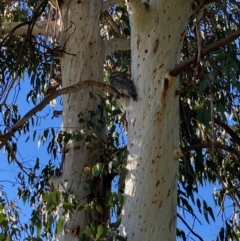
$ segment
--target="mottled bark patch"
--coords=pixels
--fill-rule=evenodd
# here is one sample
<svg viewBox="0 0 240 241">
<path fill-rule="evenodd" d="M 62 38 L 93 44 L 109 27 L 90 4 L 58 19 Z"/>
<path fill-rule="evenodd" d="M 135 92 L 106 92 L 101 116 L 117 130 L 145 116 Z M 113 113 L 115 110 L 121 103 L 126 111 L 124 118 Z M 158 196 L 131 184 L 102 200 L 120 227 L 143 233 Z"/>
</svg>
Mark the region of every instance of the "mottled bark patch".
<svg viewBox="0 0 240 241">
<path fill-rule="evenodd" d="M 156 113 L 156 117 L 159 122 L 161 122 L 161 111 L 159 111 Z"/>
<path fill-rule="evenodd" d="M 73 150 L 74 148 L 74 150 L 78 150 L 82 147 L 78 146 L 74 146 Z"/>
</svg>

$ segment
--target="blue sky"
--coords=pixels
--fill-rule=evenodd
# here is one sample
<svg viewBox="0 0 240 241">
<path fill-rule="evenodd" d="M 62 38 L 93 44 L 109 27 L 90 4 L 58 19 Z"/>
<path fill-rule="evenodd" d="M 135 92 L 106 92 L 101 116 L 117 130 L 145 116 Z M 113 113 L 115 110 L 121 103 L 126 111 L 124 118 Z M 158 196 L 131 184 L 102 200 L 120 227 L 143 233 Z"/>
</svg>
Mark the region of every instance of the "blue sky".
<svg viewBox="0 0 240 241">
<path fill-rule="evenodd" d="M 30 139 L 26 142 L 28 135 L 24 135 L 20 136 L 16 135 L 18 137 L 17 141 L 18 147 L 17 158 L 20 163 L 29 168 L 34 167 L 37 157 L 40 161 L 40 168 L 44 167 L 50 159 L 54 160 L 51 155 L 47 153 L 47 143 L 38 145 L 38 135 L 41 135 L 45 129 L 51 127 L 56 127 L 59 131 L 61 124 L 61 118 L 56 118 L 52 119 L 53 108 L 48 104 L 41 112 L 37 113 L 37 117 L 42 117 L 41 120 L 40 125 L 33 128 L 30 127 L 31 130 L 30 135 Z M 9 164 L 7 160 L 7 154 L 5 153 L 3 148 L 0 152 L 0 158 L 1 162 L 0 171 L 0 185 L 4 185 L 4 191 L 6 192 L 9 199 L 14 199 L 17 203 L 21 210 L 21 218 L 22 222 L 28 222 L 32 209 L 28 204 L 24 205 L 21 200 L 17 200 L 17 176 L 19 172 L 19 168 L 17 166 L 14 162 Z M 26 80 L 21 82 L 21 90 L 19 94 L 17 102 L 19 110 L 22 116 L 34 106 L 30 100 L 27 104 L 26 99 L 27 94 L 30 90 L 29 79 L 26 78 Z M 36 140 L 32 141 L 33 130 L 37 130 Z M 9 102 L 11 102 L 13 98 L 10 93 Z M 57 105 L 57 109 L 61 110 L 61 106 Z M 56 160 L 56 164 L 61 160 Z"/>
<path fill-rule="evenodd" d="M 190 215 L 184 215 L 179 209 L 178 211 L 185 219 L 189 225 L 189 226 L 194 227 L 194 231 L 200 235 L 205 240 L 214 240 L 220 229 L 222 224 L 221 218 L 221 214 L 217 215 L 219 211 L 219 207 L 215 208 L 215 206 L 212 195 L 215 185 L 207 185 L 203 188 L 199 187 L 199 198 L 202 198 L 206 200 L 207 204 L 213 208 L 214 214 L 216 219 L 216 223 L 212 221 L 211 217 L 209 217 L 210 225 L 205 221 L 204 216 L 199 214 L 199 213 L 196 207 L 194 211 L 203 225 L 200 225 L 197 220 L 194 222 Z M 25 144 L 25 137 L 21 137 L 19 142 L 19 146 L 21 161 L 30 165 L 34 165 L 37 157 L 39 157 L 41 165 L 43 166 L 50 160 L 51 156 L 47 153 L 46 149 L 46 145 L 38 147 L 37 141 L 35 142 L 29 141 Z M 1 150 L 0 155 L 0 159 L 2 163 L 0 170 L 0 184 L 4 185 L 9 198 L 12 199 L 16 198 L 17 194 L 17 186 L 12 185 L 9 181 L 15 181 L 18 171 L 18 169 L 15 164 L 7 164 L 7 159 L 6 155 Z M 28 222 L 32 209 L 29 205 L 24 206 L 21 201 L 18 201 L 18 205 L 20 206 L 22 214 L 22 222 Z M 60 119 L 52 121 L 50 115 L 49 118 L 46 118 L 44 126 L 49 127 L 56 126 L 58 123 L 60 127 Z M 186 230 L 180 221 L 178 221 L 178 226 Z M 190 238 L 190 237 L 195 238 L 191 233 L 190 235 L 188 240 L 195 240 Z M 231 210 L 228 210 L 227 213 L 231 214 Z M 45 113 L 49 111 L 47 106 Z M 41 124 L 41 129 L 45 128 Z M 186 231 L 186 236 L 188 233 Z"/>
<path fill-rule="evenodd" d="M 203 188 L 199 188 L 199 196 L 206 200 L 207 204 L 213 208 L 214 214 L 217 222 L 213 222 L 211 218 L 209 218 L 210 224 L 205 221 L 204 216 L 199 214 L 199 213 L 196 207 L 194 211 L 203 225 L 200 225 L 198 221 L 194 222 L 190 215 L 184 215 L 179 209 L 178 211 L 186 220 L 189 226 L 193 227 L 194 231 L 200 235 L 205 240 L 214 240 L 220 229 L 222 224 L 221 217 L 221 213 L 217 216 L 219 211 L 219 207 L 215 208 L 214 202 L 212 197 L 212 193 L 215 186 L 205 185 L 207 186 Z M 0 157 L 2 163 L 0 171 L 0 184 L 5 186 L 5 190 L 10 200 L 11 199 L 15 199 L 17 195 L 17 185 L 13 185 L 6 180 L 14 181 L 18 172 L 18 168 L 14 164 L 8 165 L 6 159 L 6 155 L 1 152 Z M 47 161 L 50 159 L 50 155 L 46 154 L 44 147 L 39 149 L 36 142 L 34 143 L 29 143 L 21 145 L 26 147 L 22 149 L 23 157 L 23 161 L 31 163 L 31 160 L 35 161 L 36 157 L 39 157 L 43 166 L 45 164 L 43 160 Z M 21 220 L 24 222 L 28 222 L 32 209 L 26 204 L 24 207 L 23 202 L 19 201 L 17 202 L 22 211 Z M 178 219 L 178 227 L 185 229 L 183 224 Z M 191 233 L 188 239 L 191 240 L 190 237 L 195 238 Z M 231 210 L 228 210 L 227 213 L 231 214 Z M 186 231 L 186 236 L 188 233 Z"/>
<path fill-rule="evenodd" d="M 50 159 L 54 160 L 51 155 L 47 153 L 47 144 L 38 146 L 38 134 L 41 134 L 47 128 L 60 128 L 61 124 L 61 118 L 56 118 L 52 119 L 52 107 L 49 105 L 36 115 L 43 118 L 41 124 L 33 129 L 38 131 L 38 133 L 35 142 L 33 142 L 31 137 L 27 143 L 25 142 L 27 135 L 20 137 L 18 141 L 18 161 L 29 167 L 33 167 L 37 157 L 40 159 L 40 165 L 41 167 L 45 166 Z M 208 205 L 212 207 L 217 222 L 212 221 L 211 217 L 209 216 L 210 224 L 206 223 L 204 216 L 199 214 L 197 207 L 194 210 L 202 224 L 201 226 L 197 220 L 193 221 L 192 217 L 189 215 L 184 216 L 181 210 L 177 210 L 187 222 L 189 226 L 193 227 L 194 231 L 200 235 L 205 240 L 214 240 L 222 226 L 221 213 L 217 216 L 219 212 L 219 207 L 215 208 L 212 194 L 215 187 L 215 185 L 207 185 L 204 187 L 199 187 L 199 195 L 198 197 L 201 201 L 202 197 L 206 201 Z M 1 162 L 0 173 L 0 185 L 4 186 L 9 199 L 15 199 L 17 196 L 17 186 L 12 183 L 16 181 L 16 177 L 19 171 L 18 167 L 14 163 L 10 164 L 7 163 L 7 157 L 3 150 L 0 150 L 0 157 Z M 26 96 L 29 90 L 29 83 L 26 81 L 21 83 L 21 91 L 18 98 L 19 112 L 23 115 L 34 106 L 32 103 L 26 104 Z M 21 209 L 22 215 L 21 222 L 28 222 L 32 209 L 32 208 L 27 205 L 23 205 L 22 201 L 18 201 L 18 204 Z M 188 233 L 180 220 L 178 220 L 178 226 L 186 231 L 186 236 Z M 191 233 L 187 240 L 197 240 Z M 229 216 L 231 215 L 231 209 L 230 207 L 226 210 Z M 60 110 L 62 106 L 58 105 L 56 109 Z M 126 137 L 119 137 L 124 139 L 126 142 Z M 56 165 L 59 161 L 61 160 L 56 160 Z M 230 204 L 228 200 L 228 207 Z"/>
</svg>

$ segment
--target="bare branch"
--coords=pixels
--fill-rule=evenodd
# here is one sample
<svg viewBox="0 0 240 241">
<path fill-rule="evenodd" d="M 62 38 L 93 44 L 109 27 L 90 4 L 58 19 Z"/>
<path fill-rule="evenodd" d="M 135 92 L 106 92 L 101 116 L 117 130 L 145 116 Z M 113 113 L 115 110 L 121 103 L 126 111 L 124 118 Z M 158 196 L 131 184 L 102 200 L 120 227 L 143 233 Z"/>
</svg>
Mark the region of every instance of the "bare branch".
<svg viewBox="0 0 240 241">
<path fill-rule="evenodd" d="M 227 37 L 216 42 L 205 48 L 201 51 L 201 57 L 203 57 L 209 53 L 214 51 L 232 42 L 237 39 L 240 35 L 240 29 L 239 29 Z M 177 65 L 174 69 L 170 71 L 170 75 L 177 77 L 175 76 L 177 76 L 184 70 L 188 67 L 195 62 L 195 56 L 193 56 L 191 57 L 185 61 Z"/>
<path fill-rule="evenodd" d="M 231 128 L 226 124 L 222 122 L 217 118 L 214 118 L 214 122 L 219 126 L 225 130 L 238 145 L 240 146 L 240 139 L 239 135 L 235 133 L 233 129 Z"/>
<path fill-rule="evenodd" d="M 26 24 L 25 24 L 21 22 L 4 22 L 3 24 L 2 22 L 3 28 L 6 33 L 11 31 L 14 30 L 13 35 L 23 35 L 27 33 L 29 27 L 27 22 Z M 46 21 L 36 21 L 31 34 L 34 35 L 34 36 L 39 34 L 45 36 L 47 35 L 46 30 L 48 22 Z M 54 28 L 56 33 L 56 26 L 55 21 L 51 21 L 48 26 L 48 36 L 54 36 Z M 16 29 L 16 30 L 13 29 L 17 28 Z M 21 27 L 18 27 L 19 26 Z"/>
<path fill-rule="evenodd" d="M 109 0 L 107 1 L 103 1 L 102 12 L 104 12 L 110 8 L 112 6 L 116 4 L 125 1 L 123 0 Z"/>
<path fill-rule="evenodd" d="M 108 40 L 104 40 L 105 48 L 105 57 L 114 51 L 119 50 L 130 50 L 130 39 L 115 38 L 115 39 Z M 32 35 L 37 35 L 39 34 L 44 36 L 48 35 L 49 36 L 54 36 L 54 32 L 56 32 L 56 28 L 55 21 L 51 21 L 48 26 L 48 33 L 46 31 L 47 26 L 48 22 L 46 21 L 36 21 L 32 31 Z M 3 22 L 4 31 L 7 32 L 13 31 L 12 35 L 23 35 L 27 33 L 29 27 L 27 23 L 26 24 L 19 22 L 8 22 L 10 23 L 5 22 L 4 24 Z"/>
<path fill-rule="evenodd" d="M 66 94 L 74 93 L 81 89 L 84 89 L 92 87 L 107 92 L 112 95 L 116 98 L 120 98 L 120 93 L 114 88 L 110 86 L 94 80 L 87 80 L 61 89 L 54 92 L 46 96 L 41 102 L 28 112 L 14 125 L 10 131 L 3 135 L 0 135 L 0 150 L 15 133 L 17 131 L 35 114 L 40 111 L 46 106 L 48 105 L 50 101 L 56 98 L 61 95 Z"/>
<path fill-rule="evenodd" d="M 49 4 L 53 7 L 56 8 L 57 6 L 57 0 L 49 0 Z"/>
<path fill-rule="evenodd" d="M 0 3 L 1 4 L 8 4 L 14 1 L 10 0 L 1 0 Z"/>
<path fill-rule="evenodd" d="M 130 50 L 131 48 L 130 43 L 130 39 L 115 38 L 115 39 L 108 40 L 104 40 L 105 48 L 105 57 L 114 51 L 119 50 Z"/>
<path fill-rule="evenodd" d="M 21 171 L 22 170 L 28 177 L 29 175 L 29 174 L 24 168 L 23 164 L 19 161 L 18 160 L 12 147 L 9 143 L 6 143 L 8 149 L 9 149 L 13 159 L 14 159 L 16 164 L 17 164 Z"/>
<path fill-rule="evenodd" d="M 196 144 L 182 148 L 182 152 L 184 153 L 199 149 L 210 148 L 211 148 L 213 144 L 214 144 L 214 147 L 220 149 L 227 151 L 232 154 L 233 154 L 238 158 L 240 156 L 240 152 L 234 148 L 230 147 L 231 146 L 224 145 L 220 143 L 215 142 L 217 143 L 204 143 Z"/>
<path fill-rule="evenodd" d="M 181 215 L 177 213 L 177 217 L 183 222 L 192 234 L 200 240 L 202 241 L 204 240 L 200 237 L 202 236 L 200 236 L 195 232 L 193 230 L 188 224 L 182 217 Z"/>
<path fill-rule="evenodd" d="M 217 118 L 214 118 L 214 122 L 219 126 L 225 130 L 231 137 L 236 143 L 236 144 L 240 146 L 240 138 L 234 131 L 234 130 L 225 123 L 221 121 Z M 196 118 L 196 111 L 189 109 L 185 108 L 184 111 L 187 115 L 191 117 Z"/>
</svg>

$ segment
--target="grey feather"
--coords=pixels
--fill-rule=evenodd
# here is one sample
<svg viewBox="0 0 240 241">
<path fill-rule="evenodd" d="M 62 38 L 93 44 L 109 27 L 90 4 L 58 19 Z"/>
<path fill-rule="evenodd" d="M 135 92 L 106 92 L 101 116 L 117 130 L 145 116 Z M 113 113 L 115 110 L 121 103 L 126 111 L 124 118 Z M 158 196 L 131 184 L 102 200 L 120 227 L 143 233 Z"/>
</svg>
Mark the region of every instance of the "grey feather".
<svg viewBox="0 0 240 241">
<path fill-rule="evenodd" d="M 123 72 L 115 72 L 111 74 L 109 78 L 110 85 L 120 91 L 118 92 L 122 92 L 126 95 L 132 97 L 134 101 L 137 101 L 137 94 L 133 82 L 129 79 L 127 74 Z"/>
</svg>

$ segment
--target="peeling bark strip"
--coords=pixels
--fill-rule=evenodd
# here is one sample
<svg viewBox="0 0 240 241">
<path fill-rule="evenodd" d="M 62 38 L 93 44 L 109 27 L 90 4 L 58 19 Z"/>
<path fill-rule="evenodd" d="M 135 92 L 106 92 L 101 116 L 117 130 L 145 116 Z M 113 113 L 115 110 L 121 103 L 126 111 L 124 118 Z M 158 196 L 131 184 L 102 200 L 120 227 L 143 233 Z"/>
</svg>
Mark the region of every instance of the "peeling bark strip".
<svg viewBox="0 0 240 241">
<path fill-rule="evenodd" d="M 174 94 L 178 88 L 179 82 L 177 78 L 170 75 L 168 70 L 173 69 L 180 60 L 180 56 L 183 38 L 180 36 L 186 29 L 189 17 L 191 14 L 191 0 L 172 0 L 148 1 L 149 6 L 147 12 L 145 5 L 140 3 L 140 1 L 133 0 L 126 2 L 128 6 L 132 28 L 131 29 L 132 76 L 135 81 L 139 99 L 137 103 L 130 100 L 130 106 L 127 114 L 128 118 L 128 148 L 130 152 L 127 167 L 128 171 L 125 188 L 125 199 L 124 208 L 122 213 L 121 232 L 128 240 L 135 241 L 173 241 L 176 237 L 176 210 L 178 161 L 176 161 L 182 154 L 179 144 L 179 98 Z M 145 50 L 148 49 L 150 45 L 152 50 L 145 54 Z M 139 219 L 139 212 L 141 216 Z"/>
</svg>

